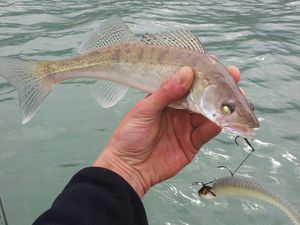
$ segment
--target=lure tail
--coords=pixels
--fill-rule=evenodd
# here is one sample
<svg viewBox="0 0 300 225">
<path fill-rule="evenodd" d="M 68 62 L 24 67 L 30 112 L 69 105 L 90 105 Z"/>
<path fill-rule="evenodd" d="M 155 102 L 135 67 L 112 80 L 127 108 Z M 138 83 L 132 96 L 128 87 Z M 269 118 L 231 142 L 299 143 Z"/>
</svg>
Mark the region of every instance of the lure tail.
<svg viewBox="0 0 300 225">
<path fill-rule="evenodd" d="M 0 76 L 4 77 L 11 85 L 15 87 L 18 92 L 19 103 L 21 111 L 22 119 L 23 124 L 27 123 L 35 114 L 43 101 L 50 92 L 53 82 L 51 82 L 50 75 L 45 73 L 41 70 L 38 69 L 39 61 L 30 61 L 12 58 L 6 57 L 0 57 Z"/>
</svg>

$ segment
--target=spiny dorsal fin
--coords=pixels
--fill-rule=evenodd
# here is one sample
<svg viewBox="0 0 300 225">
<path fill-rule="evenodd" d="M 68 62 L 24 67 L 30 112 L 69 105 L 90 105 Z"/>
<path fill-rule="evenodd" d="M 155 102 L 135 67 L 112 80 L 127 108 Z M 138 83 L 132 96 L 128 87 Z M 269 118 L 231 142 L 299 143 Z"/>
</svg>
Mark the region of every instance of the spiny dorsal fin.
<svg viewBox="0 0 300 225">
<path fill-rule="evenodd" d="M 147 34 L 143 35 L 141 41 L 147 44 L 157 45 L 172 46 L 180 47 L 193 50 L 198 51 L 205 54 L 205 50 L 202 44 L 198 38 L 193 35 L 190 31 L 186 30 L 178 30 L 180 31 L 175 31 L 167 32 L 156 34 Z"/>
<path fill-rule="evenodd" d="M 118 103 L 118 101 L 122 99 L 125 95 L 128 89 L 128 87 L 108 80 L 98 80 L 95 84 L 92 91 L 96 99 L 98 104 L 105 108 L 109 108 L 113 106 Z"/>
<path fill-rule="evenodd" d="M 89 34 L 87 38 L 80 46 L 77 51 L 80 54 L 82 54 L 98 48 L 106 47 L 117 43 L 127 43 L 137 41 L 133 33 L 125 23 L 119 17 L 114 15 L 105 20 L 102 24 Z"/>
</svg>

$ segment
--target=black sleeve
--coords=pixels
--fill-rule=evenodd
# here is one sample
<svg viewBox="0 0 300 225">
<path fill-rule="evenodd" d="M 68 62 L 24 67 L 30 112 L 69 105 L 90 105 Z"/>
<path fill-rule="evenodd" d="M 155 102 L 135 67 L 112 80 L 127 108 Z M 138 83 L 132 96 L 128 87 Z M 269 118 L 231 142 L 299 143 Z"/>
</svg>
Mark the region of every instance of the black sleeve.
<svg viewBox="0 0 300 225">
<path fill-rule="evenodd" d="M 51 208 L 41 215 L 32 225 L 146 225 L 148 224 L 145 211 L 142 203 L 139 197 L 132 187 L 121 177 L 117 174 L 109 170 L 102 168 L 90 167 L 79 171 L 71 180 L 54 202 Z"/>
</svg>

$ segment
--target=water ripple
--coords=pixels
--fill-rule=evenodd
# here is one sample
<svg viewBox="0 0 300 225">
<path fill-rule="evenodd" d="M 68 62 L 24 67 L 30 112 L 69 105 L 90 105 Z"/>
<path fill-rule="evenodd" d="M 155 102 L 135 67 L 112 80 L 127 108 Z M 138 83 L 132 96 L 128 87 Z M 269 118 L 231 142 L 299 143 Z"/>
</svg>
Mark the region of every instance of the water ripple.
<svg viewBox="0 0 300 225">
<path fill-rule="evenodd" d="M 298 162 L 297 161 L 297 157 L 290 153 L 291 152 L 286 151 L 285 153 L 282 153 L 282 157 L 293 163 L 298 165 L 300 163 Z"/>
<path fill-rule="evenodd" d="M 270 172 L 271 173 L 275 173 L 276 175 L 278 168 L 280 168 L 282 166 L 280 162 L 271 157 L 272 169 Z"/>
<path fill-rule="evenodd" d="M 55 0 L 43 1 L 26 0 L 22 1 L 8 0 L 0 2 L 0 55 L 34 59 L 59 59 L 73 56 L 79 44 L 91 30 L 107 17 L 116 14 L 123 18 L 138 36 L 146 32 L 161 32 L 178 29 L 189 29 L 200 38 L 208 51 L 218 55 L 221 61 L 227 65 L 233 64 L 239 67 L 242 74 L 241 85 L 255 106 L 261 125 L 253 141 L 256 151 L 237 173 L 244 176 L 255 177 L 273 185 L 274 190 L 288 190 L 285 194 L 291 198 L 299 195 L 300 165 L 299 161 L 300 109 L 299 91 L 300 85 L 299 43 L 300 29 L 300 1 L 265 0 L 225 1 L 181 1 L 177 0 L 161 1 L 120 1 L 116 0 L 90 1 Z M 55 89 L 45 103 L 43 114 L 47 114 L 47 123 L 42 115 L 35 117 L 32 123 L 23 127 L 16 121 L 17 113 L 17 94 L 14 88 L 0 77 L 0 160 L 1 164 L 0 175 L 1 194 L 18 193 L 20 187 L 31 189 L 20 199 L 13 197 L 8 204 L 11 213 L 24 211 L 24 206 L 16 203 L 24 202 L 28 205 L 37 205 L 38 210 L 31 208 L 32 212 L 20 217 L 11 216 L 11 224 L 22 225 L 37 217 L 41 209 L 46 208 L 53 199 L 46 199 L 44 191 L 38 192 L 38 184 L 32 189 L 32 177 L 42 182 L 47 182 L 48 164 L 52 162 L 51 172 L 54 176 L 67 178 L 71 176 L 68 171 L 76 172 L 78 168 L 93 160 L 99 149 L 98 145 L 104 145 L 118 120 L 138 98 L 139 94 L 135 92 L 113 111 L 99 109 L 97 105 L 88 104 L 90 97 L 85 86 L 91 86 L 93 81 L 80 80 L 73 82 L 66 82 Z M 153 188 L 144 201 L 150 224 L 195 224 L 202 223 L 208 225 L 222 222 L 228 224 L 257 224 L 278 221 L 285 223 L 280 215 L 272 215 L 267 222 L 263 220 L 268 213 L 262 206 L 252 201 L 235 201 L 220 199 L 209 202 L 198 199 L 196 187 L 191 187 L 191 182 L 198 179 L 208 180 L 228 174 L 215 168 L 220 165 L 226 165 L 230 168 L 235 168 L 250 150 L 246 145 L 234 146 L 234 135 L 224 132 L 204 146 L 193 162 L 178 175 L 181 183 L 170 185 L 166 184 Z M 58 188 L 53 183 L 46 189 L 55 196 L 65 184 L 63 178 Z M 71 92 L 68 99 L 64 99 L 58 89 L 70 89 L 76 85 L 76 91 Z M 40 169 L 33 171 L 23 165 L 34 165 Z M 70 153 L 82 157 L 68 160 Z M 243 217 L 240 208 L 247 213 L 247 218 Z M 21 177 L 25 178 L 22 186 L 19 182 Z M 31 196 L 43 199 L 37 202 Z M 20 168 L 10 166 L 21 164 Z M 46 147 L 52 151 L 42 151 Z M 24 154 L 18 154 L 21 149 Z"/>
</svg>

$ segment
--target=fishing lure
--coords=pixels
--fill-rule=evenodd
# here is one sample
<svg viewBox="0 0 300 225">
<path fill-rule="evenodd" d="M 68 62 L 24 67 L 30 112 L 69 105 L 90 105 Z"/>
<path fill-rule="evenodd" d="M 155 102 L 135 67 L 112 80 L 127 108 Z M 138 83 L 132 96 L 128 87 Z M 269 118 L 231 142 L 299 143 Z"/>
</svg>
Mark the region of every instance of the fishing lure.
<svg viewBox="0 0 300 225">
<path fill-rule="evenodd" d="M 240 176 L 228 176 L 226 177 L 220 178 L 216 180 L 209 183 L 213 183 L 213 185 L 209 187 L 208 183 L 204 184 L 202 188 L 198 192 L 199 196 L 204 199 L 213 199 L 219 196 L 235 196 L 252 197 L 266 202 L 282 210 L 292 221 L 296 225 L 300 225 L 300 215 L 299 211 L 280 195 L 274 192 L 264 184 L 256 180 Z"/>
</svg>

